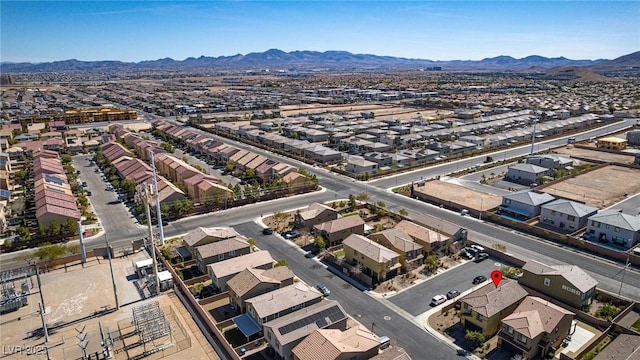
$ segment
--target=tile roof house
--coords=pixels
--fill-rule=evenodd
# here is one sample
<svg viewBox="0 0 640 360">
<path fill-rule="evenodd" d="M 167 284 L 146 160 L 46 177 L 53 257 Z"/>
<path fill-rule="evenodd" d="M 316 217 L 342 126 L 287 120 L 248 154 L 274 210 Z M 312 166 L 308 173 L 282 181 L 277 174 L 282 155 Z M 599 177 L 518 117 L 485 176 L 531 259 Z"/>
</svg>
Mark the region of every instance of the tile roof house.
<svg viewBox="0 0 640 360">
<path fill-rule="evenodd" d="M 502 320 L 502 327 L 498 339 L 498 347 L 506 349 L 521 355 L 525 359 L 531 359 L 545 356 L 550 351 L 559 347 L 563 341 L 569 334 L 574 314 L 569 311 L 538 297 L 527 296 L 514 311 L 513 313 Z"/>
<path fill-rule="evenodd" d="M 236 237 L 222 240 L 207 244 L 195 247 L 195 257 L 197 266 L 200 271 L 204 273 L 206 272 L 206 266 L 210 264 L 239 256 L 245 255 L 251 253 L 251 246 L 243 235 L 241 235 Z"/>
<path fill-rule="evenodd" d="M 344 259 L 350 264 L 356 266 L 362 266 L 362 272 L 371 277 L 374 283 L 384 281 L 395 277 L 401 267 L 400 258 L 399 254 L 359 234 L 351 234 L 343 240 Z"/>
<path fill-rule="evenodd" d="M 213 227 L 209 228 L 199 227 L 185 234 L 183 242 L 187 248 L 193 249 L 196 247 L 211 243 L 218 241 L 243 236 L 230 227 Z"/>
<path fill-rule="evenodd" d="M 199 193 L 199 188 L 198 186 L 201 182 L 206 181 L 215 183 L 219 183 L 221 181 L 214 176 L 205 174 L 200 172 L 190 177 L 185 179 L 183 183 L 189 197 L 194 200 L 200 199 L 201 197 Z"/>
<path fill-rule="evenodd" d="M 517 219 L 528 219 L 539 215 L 540 213 L 541 206 L 555 200 L 554 197 L 546 193 L 539 193 L 529 190 L 524 190 L 505 195 L 503 197 L 502 204 L 498 207 L 498 214 L 504 214 Z"/>
<path fill-rule="evenodd" d="M 574 265 L 556 265 L 550 266 L 531 260 L 522 267 L 523 275 L 519 280 L 519 284 L 540 292 L 575 308 L 580 309 L 584 306 L 591 304 L 596 289 L 597 283 L 591 276 L 579 267 Z"/>
<path fill-rule="evenodd" d="M 451 238 L 441 233 L 419 225 L 407 220 L 402 220 L 393 228 L 402 230 L 413 239 L 416 243 L 421 244 L 423 252 L 429 253 L 435 251 L 447 243 Z"/>
<path fill-rule="evenodd" d="M 541 206 L 540 215 L 540 223 L 550 226 L 563 232 L 572 233 L 585 227 L 590 216 L 594 215 L 598 212 L 598 208 L 597 208 L 573 201 L 564 199 L 558 199 Z"/>
<path fill-rule="evenodd" d="M 469 330 L 477 330 L 482 332 L 485 337 L 491 337 L 500 330 L 501 323 L 500 322 L 503 318 L 512 313 L 520 303 L 528 294 L 526 290 L 515 281 L 510 279 L 503 279 L 496 288 L 492 282 L 487 284 L 459 299 L 461 306 L 461 321 L 464 327 Z"/>
<path fill-rule="evenodd" d="M 523 163 L 520 163 L 509 166 L 507 172 L 505 176 L 505 180 L 526 185 L 530 185 L 538 182 L 538 179 L 544 176 L 548 176 L 552 174 L 551 170 L 540 166 L 529 164 Z"/>
<path fill-rule="evenodd" d="M 364 235 L 364 229 L 365 221 L 359 216 L 349 216 L 347 217 L 340 218 L 333 220 L 327 221 L 313 226 L 316 232 L 325 239 L 326 245 L 328 247 L 336 246 L 344 240 L 348 236 L 352 234 Z"/>
<path fill-rule="evenodd" d="M 358 156 L 350 156 L 348 159 L 344 169 L 355 176 L 359 176 L 363 174 L 371 175 L 377 172 L 380 166 L 375 162 L 367 160 L 362 157 Z"/>
<path fill-rule="evenodd" d="M 249 268 L 245 269 L 230 279 L 227 283 L 227 287 L 231 306 L 243 313 L 245 312 L 245 301 L 250 298 L 267 293 L 274 290 L 293 284 L 295 275 L 287 266 L 279 266 L 265 270 L 261 269 Z"/>
<path fill-rule="evenodd" d="M 235 275 L 248 268 L 264 269 L 264 270 L 273 268 L 275 262 L 270 253 L 264 249 L 260 251 L 254 252 L 241 256 L 214 263 L 207 266 L 207 273 L 212 280 L 212 283 L 221 291 L 227 291 L 227 282 L 235 276 Z"/>
<path fill-rule="evenodd" d="M 309 335 L 292 350 L 294 360 L 316 360 L 320 359 L 325 360 L 366 360 L 378 354 L 380 344 L 377 336 L 362 325 L 358 324 L 344 331 L 331 329 L 318 329 Z"/>
<path fill-rule="evenodd" d="M 631 249 L 640 242 L 640 214 L 636 215 L 628 214 L 616 209 L 609 209 L 611 210 L 602 211 L 588 218 L 587 230 L 584 236 L 586 240 L 610 243 L 625 249 Z"/>
<path fill-rule="evenodd" d="M 337 301 L 331 300 L 326 300 L 314 304 L 284 316 L 263 324 L 264 336 L 272 350 L 282 359 L 292 359 L 291 351 L 296 346 L 306 337 L 317 329 L 338 329 L 343 331 L 347 329 L 347 320 L 349 316 Z"/>
<path fill-rule="evenodd" d="M 300 309 L 322 301 L 323 295 L 314 287 L 303 282 L 298 282 L 292 285 L 284 287 L 270 292 L 250 298 L 245 301 L 246 305 L 247 313 L 259 326 L 263 324 Z"/>
<path fill-rule="evenodd" d="M 640 359 L 640 336 L 638 335 L 620 334 L 602 350 L 596 356 L 593 360 L 636 360 Z"/>
<path fill-rule="evenodd" d="M 298 212 L 294 215 L 294 223 L 296 227 L 301 228 L 305 228 L 310 229 L 315 225 L 321 223 L 337 219 L 338 217 L 338 212 L 334 209 L 326 205 L 319 203 L 313 203 L 305 209 Z"/>
<path fill-rule="evenodd" d="M 394 251 L 400 255 L 400 261 L 403 267 L 410 269 L 421 265 L 423 257 L 422 250 L 423 246 L 413 241 L 413 239 L 403 230 L 398 228 L 394 228 L 381 231 L 370 235 L 369 238 Z"/>
<path fill-rule="evenodd" d="M 199 182 L 197 186 L 197 193 L 198 197 L 193 200 L 207 205 L 209 203 L 216 205 L 220 205 L 226 207 L 226 203 L 234 199 L 234 194 L 232 190 L 225 186 L 212 181 L 204 180 Z"/>
</svg>

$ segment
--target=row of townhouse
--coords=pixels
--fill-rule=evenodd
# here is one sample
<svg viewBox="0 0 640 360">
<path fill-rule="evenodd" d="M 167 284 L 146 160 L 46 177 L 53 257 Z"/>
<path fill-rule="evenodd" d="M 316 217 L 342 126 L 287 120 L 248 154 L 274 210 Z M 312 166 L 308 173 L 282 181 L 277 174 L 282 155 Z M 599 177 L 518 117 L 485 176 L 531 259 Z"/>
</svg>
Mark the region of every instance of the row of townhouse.
<svg viewBox="0 0 640 360">
<path fill-rule="evenodd" d="M 496 286 L 490 283 L 480 287 L 459 299 L 461 306 L 461 323 L 468 330 L 480 332 L 487 338 L 498 334 L 498 347 L 528 359 L 544 357 L 553 349 L 557 349 L 573 331 L 572 324 L 576 311 L 591 304 L 596 291 L 597 282 L 579 267 L 571 265 L 562 265 L 550 266 L 531 260 L 522 267 L 522 275 L 518 280 L 504 279 Z M 532 294 L 540 293 L 550 301 Z"/>
<path fill-rule="evenodd" d="M 234 175 L 241 176 L 246 174 L 248 170 L 252 170 L 255 178 L 264 183 L 268 182 L 275 179 L 282 179 L 288 182 L 300 182 L 304 180 L 297 172 L 297 168 L 274 160 L 250 151 L 240 149 L 203 135 L 198 134 L 191 130 L 167 122 L 157 121 L 152 124 L 157 130 L 161 131 L 174 139 L 180 139 L 194 152 L 207 155 L 211 160 L 222 163 L 227 163 L 232 162 L 234 166 Z"/>
<path fill-rule="evenodd" d="M 61 162 L 57 153 L 50 151 L 38 151 L 33 156 L 33 174 L 34 186 L 35 214 L 39 225 L 48 226 L 55 221 L 60 225 L 64 225 L 70 220 L 75 222 L 80 220 L 81 215 L 77 207 L 76 200 L 73 194 Z"/>
<path fill-rule="evenodd" d="M 586 231 L 583 237 L 587 240 L 613 244 L 626 250 L 633 248 L 640 242 L 640 213 L 625 211 L 618 209 L 610 209 L 602 211 L 595 207 L 567 199 L 557 199 L 547 193 L 540 193 L 530 190 L 525 190 L 503 196 L 502 204 L 498 207 L 498 212 L 511 218 L 524 220 L 539 216 L 539 224 L 561 233 L 574 233 L 586 227 Z"/>
<path fill-rule="evenodd" d="M 218 290 L 228 292 L 230 304 L 237 314 L 231 319 L 247 339 L 257 338 L 261 333 L 280 359 L 312 359 L 307 352 L 311 349 L 319 349 L 326 359 L 375 359 L 379 352 L 380 339 L 371 332 L 359 325 L 348 328 L 347 320 L 349 316 L 337 301 L 328 300 L 314 287 L 299 280 L 287 266 L 275 266 L 275 261 L 267 250 L 252 251 L 246 239 L 232 228 L 221 227 L 217 228 L 197 228 L 185 235 L 184 245 L 196 260 L 197 267 L 205 270 Z M 327 343 L 319 343 L 319 338 L 332 339 Z"/>
</svg>

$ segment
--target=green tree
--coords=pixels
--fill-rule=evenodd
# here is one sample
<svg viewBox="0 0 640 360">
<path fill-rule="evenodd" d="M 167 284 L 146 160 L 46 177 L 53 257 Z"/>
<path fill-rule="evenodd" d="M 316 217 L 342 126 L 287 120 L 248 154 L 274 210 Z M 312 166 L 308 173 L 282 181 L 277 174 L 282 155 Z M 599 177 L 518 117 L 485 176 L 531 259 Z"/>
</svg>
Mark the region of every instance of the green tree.
<svg viewBox="0 0 640 360">
<path fill-rule="evenodd" d="M 403 208 L 398 211 L 400 215 L 405 216 L 409 215 L 408 214 L 408 211 L 405 209 Z"/>
<path fill-rule="evenodd" d="M 431 271 L 434 271 L 439 267 L 440 261 L 436 255 L 430 255 L 425 258 L 424 264 L 425 263 L 426 268 Z"/>
<path fill-rule="evenodd" d="M 60 159 L 63 165 L 70 164 L 72 161 L 72 156 L 68 154 L 64 154 L 60 156 Z"/>
<path fill-rule="evenodd" d="M 78 226 L 77 221 L 71 218 L 67 218 L 67 220 L 62 229 L 63 233 L 68 236 L 72 236 L 78 233 Z"/>
<path fill-rule="evenodd" d="M 317 249 L 319 250 L 324 248 L 326 245 L 326 244 L 322 236 L 318 236 L 314 241 L 313 246 Z"/>
<path fill-rule="evenodd" d="M 57 236 L 61 234 L 62 228 L 61 224 L 56 220 L 52 220 L 49 226 L 49 231 L 48 231 L 50 236 Z"/>
<path fill-rule="evenodd" d="M 20 226 L 17 231 L 20 241 L 28 241 L 31 239 L 31 235 L 30 231 L 28 227 Z"/>
<path fill-rule="evenodd" d="M 120 186 L 123 192 L 131 196 L 135 193 L 137 184 L 135 180 L 133 179 L 126 179 L 121 182 L 120 181 Z"/>
<path fill-rule="evenodd" d="M 250 179 L 248 178 L 252 178 L 256 176 L 255 170 L 253 169 L 247 169 L 244 173 L 244 177 Z"/>
<path fill-rule="evenodd" d="M 282 259 L 278 261 L 277 262 L 274 266 L 275 267 L 288 266 L 288 261 L 287 263 L 286 259 Z"/>
<path fill-rule="evenodd" d="M 47 261 L 54 261 L 62 256 L 66 253 L 67 249 L 66 245 L 62 244 L 44 244 L 40 246 L 36 252 L 36 255 L 39 259 Z"/>
<path fill-rule="evenodd" d="M 353 209 L 356 205 L 357 204 L 355 195 L 351 194 L 349 194 L 348 201 L 348 206 Z"/>
<path fill-rule="evenodd" d="M 252 246 L 255 246 L 256 245 L 256 241 L 255 239 L 251 237 L 251 238 L 248 239 L 248 243 Z"/>
<path fill-rule="evenodd" d="M 485 338 L 483 334 L 481 332 L 477 331 L 473 331 L 467 330 L 465 334 L 465 339 L 471 343 L 474 348 L 476 348 L 483 344 L 485 342 Z"/>
<path fill-rule="evenodd" d="M 385 203 L 382 201 L 378 201 L 377 204 L 377 206 L 381 208 L 385 208 L 386 207 L 386 203 Z"/>
<path fill-rule="evenodd" d="M 607 320 L 610 320 L 614 318 L 619 314 L 620 310 L 619 308 L 609 303 L 605 303 L 596 310 L 595 316 L 603 318 Z"/>
<path fill-rule="evenodd" d="M 357 200 L 360 201 L 365 201 L 369 200 L 370 197 L 369 196 L 366 192 L 360 192 L 356 197 Z"/>
<path fill-rule="evenodd" d="M 231 161 L 230 161 L 225 165 L 224 170 L 224 171 L 229 173 L 233 172 L 235 168 L 235 164 Z"/>
</svg>

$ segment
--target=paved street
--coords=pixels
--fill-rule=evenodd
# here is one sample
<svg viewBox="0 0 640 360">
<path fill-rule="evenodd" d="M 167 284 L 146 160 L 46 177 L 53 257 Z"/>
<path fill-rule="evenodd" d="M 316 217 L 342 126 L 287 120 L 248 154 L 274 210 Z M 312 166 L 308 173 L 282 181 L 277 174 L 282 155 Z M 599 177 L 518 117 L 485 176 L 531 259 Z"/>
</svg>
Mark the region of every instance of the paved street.
<svg viewBox="0 0 640 360">
<path fill-rule="evenodd" d="M 408 312 L 413 316 L 417 316 L 431 309 L 430 300 L 436 295 L 441 294 L 446 295 L 449 290 L 455 289 L 462 293 L 472 288 L 486 285 L 488 282 L 477 285 L 472 284 L 473 278 L 479 275 L 483 275 L 490 279 L 490 273 L 494 270 L 499 270 L 504 264 L 490 258 L 480 263 L 469 261 L 453 269 L 448 270 L 419 284 L 388 298 L 389 301 Z M 420 298 L 420 302 L 415 300 Z"/>
<path fill-rule="evenodd" d="M 328 287 L 331 292 L 329 297 L 338 301 L 350 315 L 371 329 L 379 336 L 387 336 L 399 342 L 414 359 L 425 359 L 425 349 L 429 348 L 429 359 L 456 359 L 455 351 L 447 345 L 430 335 L 415 322 L 411 319 L 407 319 L 395 313 L 382 302 L 364 294 L 343 280 L 328 271 L 314 259 L 306 259 L 303 252 L 291 242 L 282 239 L 275 235 L 264 236 L 261 232 L 262 228 L 256 222 L 246 222 L 233 226 L 237 231 L 247 237 L 254 237 L 259 248 L 269 251 L 275 260 L 286 259 L 291 270 L 301 279 L 311 285 L 323 284 Z"/>
</svg>

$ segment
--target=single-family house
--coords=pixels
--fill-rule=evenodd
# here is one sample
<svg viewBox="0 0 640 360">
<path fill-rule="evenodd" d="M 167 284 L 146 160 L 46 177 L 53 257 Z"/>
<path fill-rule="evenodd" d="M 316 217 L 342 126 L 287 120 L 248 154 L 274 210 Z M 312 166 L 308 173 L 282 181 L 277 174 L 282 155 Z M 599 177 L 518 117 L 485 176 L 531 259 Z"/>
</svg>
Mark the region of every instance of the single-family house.
<svg viewBox="0 0 640 360">
<path fill-rule="evenodd" d="M 502 203 L 498 209 L 498 213 L 516 219 L 528 219 L 540 215 L 541 206 L 556 199 L 547 193 L 540 193 L 529 190 L 524 190 L 503 196 Z"/>
<path fill-rule="evenodd" d="M 417 243 L 422 246 L 422 252 L 428 254 L 436 251 L 446 244 L 451 238 L 441 233 L 419 225 L 407 220 L 402 220 L 393 228 L 401 230 L 412 238 Z"/>
<path fill-rule="evenodd" d="M 598 212 L 597 208 L 573 201 L 565 199 L 558 199 L 545 204 L 540 207 L 540 223 L 550 226 L 562 232 L 571 233 L 583 228 L 587 225 L 588 218 Z"/>
<path fill-rule="evenodd" d="M 365 221 L 359 216 L 348 216 L 346 217 L 340 218 L 321 223 L 314 226 L 316 233 L 324 238 L 327 247 L 332 247 L 341 243 L 344 239 L 352 234 L 364 235 L 364 229 Z"/>
<path fill-rule="evenodd" d="M 572 324 L 574 313 L 538 297 L 527 296 L 511 314 L 502 320 L 502 327 L 498 339 L 498 347 L 519 355 L 524 359 L 531 359 L 545 357 L 553 349 L 557 349 L 569 334 Z"/>
<path fill-rule="evenodd" d="M 613 244 L 626 249 L 632 249 L 640 240 L 640 215 L 636 215 L 628 214 L 616 209 L 603 211 L 589 217 L 586 232 L 584 236 L 587 240 Z"/>
<path fill-rule="evenodd" d="M 246 300 L 246 313 L 259 325 L 263 324 L 300 309 L 322 301 L 323 295 L 315 287 L 302 282 L 297 282 L 295 284 L 278 289 L 265 294 L 259 295 Z"/>
<path fill-rule="evenodd" d="M 299 228 L 311 229 L 314 225 L 337 219 L 339 214 L 336 210 L 326 205 L 319 203 L 313 203 L 305 209 L 298 212 L 294 215 L 294 225 Z"/>
<path fill-rule="evenodd" d="M 526 163 L 542 167 L 549 169 L 561 169 L 569 167 L 573 165 L 573 160 L 570 158 L 564 156 L 552 154 L 544 154 L 540 155 L 531 155 L 527 157 L 525 161 Z"/>
<path fill-rule="evenodd" d="M 362 325 L 358 324 L 346 330 L 342 331 L 338 329 L 319 329 L 314 331 L 295 347 L 292 350 L 294 360 L 317 360 L 320 353 L 323 360 L 364 360 L 372 358 L 378 354 L 380 343 L 378 337 Z"/>
<path fill-rule="evenodd" d="M 480 331 L 486 337 L 491 337 L 500 330 L 501 324 L 501 320 L 513 312 L 520 303 L 528 294 L 526 290 L 515 281 L 510 279 L 503 279 L 496 288 L 493 283 L 489 283 L 460 298 L 461 308 L 461 322 L 467 330 L 476 331 Z"/>
<path fill-rule="evenodd" d="M 362 272 L 371 277 L 374 282 L 381 282 L 395 277 L 398 273 L 401 266 L 399 254 L 359 234 L 352 234 L 347 237 L 342 242 L 345 255 L 344 256 L 346 261 L 353 266 L 362 266 Z"/>
<path fill-rule="evenodd" d="M 266 270 L 272 268 L 275 262 L 268 251 L 263 250 L 236 257 L 207 265 L 207 273 L 212 280 L 213 285 L 222 292 L 227 290 L 227 282 L 235 276 L 235 275 L 248 268 L 254 268 Z"/>
<path fill-rule="evenodd" d="M 195 259 L 195 254 L 194 252 L 196 247 L 219 241 L 242 236 L 231 227 L 213 227 L 211 228 L 199 227 L 185 234 L 183 243 L 190 251 Z"/>
<path fill-rule="evenodd" d="M 379 168 L 378 164 L 372 161 L 367 160 L 362 157 L 358 156 L 349 156 L 346 164 L 344 169 L 346 171 L 354 176 L 360 176 L 364 174 L 371 175 L 377 172 Z"/>
<path fill-rule="evenodd" d="M 270 347 L 281 359 L 292 359 L 292 349 L 296 346 L 310 334 L 316 330 L 321 329 L 333 329 L 346 330 L 348 315 L 338 302 L 333 300 L 326 300 L 314 304 L 284 316 L 263 324 L 264 336 Z"/>
<path fill-rule="evenodd" d="M 195 247 L 195 256 L 197 267 L 201 272 L 205 273 L 207 265 L 239 256 L 245 255 L 251 253 L 251 246 L 243 235 Z"/>
<path fill-rule="evenodd" d="M 525 185 L 530 185 L 538 182 L 541 177 L 548 176 L 552 174 L 552 170 L 539 166 L 531 164 L 519 163 L 509 166 L 506 174 L 504 178 L 505 180 Z"/>
<path fill-rule="evenodd" d="M 602 350 L 597 354 L 594 360 L 635 360 L 640 359 L 640 335 L 620 334 Z"/>
<path fill-rule="evenodd" d="M 423 257 L 421 245 L 413 241 L 413 239 L 403 230 L 399 228 L 392 228 L 371 234 L 369 238 L 386 247 L 394 251 L 400 255 L 400 262 L 405 269 L 411 269 L 421 265 Z"/>
<path fill-rule="evenodd" d="M 595 294 L 595 289 L 597 285 L 597 281 L 579 267 L 574 265 L 558 265 L 550 266 L 531 260 L 526 263 L 522 268 L 523 275 L 519 280 L 520 284 L 544 294 L 573 307 L 579 309 L 590 304 Z"/>
<path fill-rule="evenodd" d="M 245 311 L 245 301 L 250 298 L 267 293 L 274 290 L 293 284 L 295 275 L 287 266 L 280 266 L 267 269 L 246 268 L 230 279 L 227 283 L 227 288 L 229 293 L 230 303 L 232 307 L 242 313 Z"/>
</svg>

